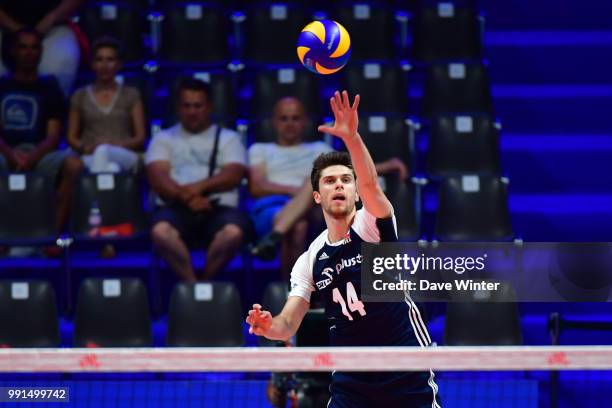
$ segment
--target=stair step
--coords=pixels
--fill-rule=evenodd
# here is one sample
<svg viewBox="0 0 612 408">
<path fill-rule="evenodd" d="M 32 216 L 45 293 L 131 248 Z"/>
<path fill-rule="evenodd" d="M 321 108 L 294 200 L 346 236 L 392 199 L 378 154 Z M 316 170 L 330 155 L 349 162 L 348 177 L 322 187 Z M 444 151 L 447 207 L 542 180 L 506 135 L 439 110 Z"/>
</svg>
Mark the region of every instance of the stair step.
<svg viewBox="0 0 612 408">
<path fill-rule="evenodd" d="M 612 80 L 612 58 L 602 58 L 602 55 L 612 55 L 612 33 L 607 33 L 605 42 L 587 41 L 583 43 L 578 39 L 552 44 L 548 43 L 548 38 L 541 39 L 534 37 L 533 43 L 523 45 L 524 38 L 512 36 L 508 39 L 502 38 L 491 38 L 488 33 L 485 37 L 485 54 L 489 64 L 489 72 L 492 83 L 561 84 L 565 83 L 570 84 L 592 83 L 610 84 Z"/>
<path fill-rule="evenodd" d="M 612 105 L 612 85 L 606 84 L 575 85 L 537 85 L 523 84 L 501 85 L 497 84 L 492 87 L 495 108 L 497 116 L 503 121 L 506 131 L 514 133 L 561 133 L 565 134 L 604 133 L 608 134 L 612 133 L 612 123 L 609 119 L 610 109 Z"/>
<path fill-rule="evenodd" d="M 514 193 L 583 193 L 587 194 L 598 193 L 607 193 L 612 191 L 612 172 L 608 171 L 612 154 L 612 135 L 538 135 L 516 134 L 502 133 L 501 143 L 502 157 L 502 168 L 505 174 L 509 174 L 511 181 L 511 188 Z"/>
<path fill-rule="evenodd" d="M 485 15 L 487 30 L 497 29 L 512 30 L 524 29 L 529 30 L 610 30 L 610 15 L 612 15 L 612 3 L 606 0 L 571 1 L 545 0 L 534 1 L 526 0 L 480 2 Z"/>
</svg>

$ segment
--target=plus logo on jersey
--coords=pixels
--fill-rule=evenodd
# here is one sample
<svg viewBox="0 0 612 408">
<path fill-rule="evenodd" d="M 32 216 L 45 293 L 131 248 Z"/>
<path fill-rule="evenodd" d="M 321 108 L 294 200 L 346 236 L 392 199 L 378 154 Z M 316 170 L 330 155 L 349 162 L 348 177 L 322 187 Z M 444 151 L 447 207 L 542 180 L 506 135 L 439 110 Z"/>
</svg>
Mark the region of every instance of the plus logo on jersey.
<svg viewBox="0 0 612 408">
<path fill-rule="evenodd" d="M 344 268 L 346 268 L 358 265 L 362 263 L 363 257 L 361 254 L 357 254 L 357 255 L 351 258 L 345 259 L 341 259 L 341 260 L 336 266 L 336 271 L 338 275 Z"/>
<path fill-rule="evenodd" d="M 347 259 L 342 259 L 335 265 L 335 269 L 330 267 L 324 268 L 321 274 L 324 279 L 317 281 L 316 285 L 319 290 L 323 289 L 330 285 L 333 281 L 334 275 L 334 270 L 337 277 L 343 269 L 356 266 L 361 264 L 363 260 L 363 257 L 360 253 L 355 256 Z"/>
</svg>

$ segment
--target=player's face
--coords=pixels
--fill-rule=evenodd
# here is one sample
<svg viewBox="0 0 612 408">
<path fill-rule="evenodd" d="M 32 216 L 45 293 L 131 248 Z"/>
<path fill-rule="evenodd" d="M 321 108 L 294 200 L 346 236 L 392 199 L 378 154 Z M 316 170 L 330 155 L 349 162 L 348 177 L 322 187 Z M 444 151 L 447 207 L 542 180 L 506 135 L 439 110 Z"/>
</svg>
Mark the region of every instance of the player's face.
<svg viewBox="0 0 612 408">
<path fill-rule="evenodd" d="M 13 54 L 15 61 L 16 68 L 29 69 L 37 69 L 42 53 L 42 45 L 39 39 L 36 35 L 28 33 L 22 33 L 17 39 L 13 49 Z"/>
<path fill-rule="evenodd" d="M 321 205 L 324 213 L 336 218 L 340 218 L 348 216 L 355 210 L 355 202 L 359 199 L 356 190 L 356 183 L 355 178 L 351 169 L 342 165 L 333 165 L 322 170 L 319 182 L 319 191 L 313 192 L 313 196 L 316 203 Z"/>
<path fill-rule="evenodd" d="M 104 47 L 97 50 L 92 62 L 92 69 L 98 80 L 107 81 L 113 80 L 121 68 L 121 62 L 116 50 L 111 47 Z"/>
<path fill-rule="evenodd" d="M 302 104 L 298 101 L 292 98 L 286 98 L 279 102 L 275 108 L 272 124 L 277 134 L 279 143 L 283 145 L 285 144 L 289 145 L 301 143 L 305 126 L 306 126 L 306 116 Z"/>
<path fill-rule="evenodd" d="M 209 119 L 212 107 L 205 92 L 194 90 L 186 90 L 181 91 L 178 103 L 178 114 L 180 122 L 185 129 L 192 133 L 198 133 L 206 129 L 209 124 Z"/>
</svg>

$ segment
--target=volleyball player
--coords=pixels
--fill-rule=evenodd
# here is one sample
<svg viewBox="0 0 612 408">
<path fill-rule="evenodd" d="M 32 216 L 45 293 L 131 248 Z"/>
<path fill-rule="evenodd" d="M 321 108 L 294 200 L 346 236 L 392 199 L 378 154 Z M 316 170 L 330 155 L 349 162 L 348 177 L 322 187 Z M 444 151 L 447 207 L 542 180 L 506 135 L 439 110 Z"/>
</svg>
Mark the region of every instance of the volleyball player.
<svg viewBox="0 0 612 408">
<path fill-rule="evenodd" d="M 431 341 L 417 306 L 408 298 L 404 303 L 364 303 L 358 298 L 361 291 L 361 242 L 397 241 L 396 223 L 392 206 L 381 189 L 373 161 L 358 132 L 358 94 L 351 106 L 347 92 L 341 94 L 337 91 L 329 101 L 336 120 L 333 127 L 319 126 L 319 131 L 331 134 L 343 140 L 349 153 L 332 152 L 323 154 L 315 160 L 311 174 L 314 201 L 322 207 L 327 229 L 313 241 L 305 253 L 299 257 L 291 272 L 291 289 L 287 302 L 279 315 L 273 317 L 258 304 L 253 305 L 246 320 L 250 326 L 250 332 L 274 340 L 286 340 L 294 335 L 309 307 L 311 292 L 318 291 L 324 300 L 330 331 L 330 345 L 335 346 L 429 346 Z M 330 390 L 332 395 L 328 406 L 334 408 L 387 407 L 439 407 L 433 371 L 425 372 L 333 372 Z M 355 203 L 361 199 L 364 207 L 357 212 Z"/>
</svg>

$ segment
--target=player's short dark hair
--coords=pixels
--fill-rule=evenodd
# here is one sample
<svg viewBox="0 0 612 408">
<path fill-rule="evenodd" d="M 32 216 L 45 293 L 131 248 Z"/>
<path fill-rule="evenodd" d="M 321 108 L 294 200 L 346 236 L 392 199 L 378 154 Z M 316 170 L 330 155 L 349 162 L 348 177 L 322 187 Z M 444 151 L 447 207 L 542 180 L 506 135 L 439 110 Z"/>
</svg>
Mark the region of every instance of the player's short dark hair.
<svg viewBox="0 0 612 408">
<path fill-rule="evenodd" d="M 350 156 L 347 152 L 332 151 L 332 152 L 323 153 L 318 156 L 313 163 L 313 167 L 311 173 L 311 182 L 313 191 L 319 191 L 319 181 L 323 170 L 328 167 L 336 165 L 341 165 L 350 168 L 355 177 L 355 173 Z"/>
<path fill-rule="evenodd" d="M 122 48 L 121 44 L 118 40 L 113 37 L 109 36 L 103 36 L 98 38 L 93 42 L 92 46 L 92 50 L 91 54 L 93 58 L 100 49 L 105 48 L 110 48 L 115 50 L 118 59 L 122 60 L 123 57 L 122 52 Z"/>
<path fill-rule="evenodd" d="M 199 79 L 191 77 L 185 77 L 180 80 L 177 91 L 176 97 L 178 102 L 180 101 L 180 97 L 182 92 L 186 90 L 201 92 L 205 93 L 208 102 L 213 103 L 212 96 L 211 86 L 207 83 Z"/>
</svg>

